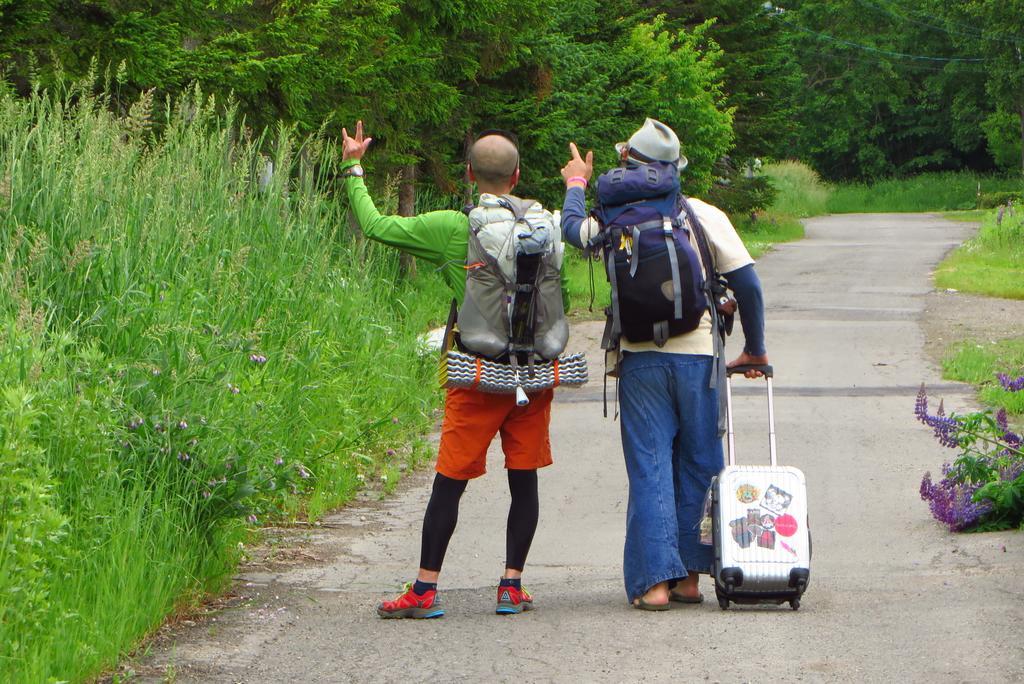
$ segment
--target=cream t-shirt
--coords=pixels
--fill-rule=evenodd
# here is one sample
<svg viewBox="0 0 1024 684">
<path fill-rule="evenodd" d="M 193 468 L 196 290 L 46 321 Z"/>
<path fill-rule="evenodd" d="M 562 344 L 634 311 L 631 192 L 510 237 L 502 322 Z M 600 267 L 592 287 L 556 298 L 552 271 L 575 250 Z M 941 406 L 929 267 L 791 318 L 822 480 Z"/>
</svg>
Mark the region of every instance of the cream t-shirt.
<svg viewBox="0 0 1024 684">
<path fill-rule="evenodd" d="M 727 273 L 755 263 L 727 215 L 719 209 L 701 200 L 687 198 L 703 228 L 718 269 L 719 273 Z M 698 328 L 692 332 L 672 337 L 660 348 L 653 342 L 631 343 L 624 336 L 621 340 L 621 350 L 630 352 L 653 351 L 683 354 L 714 355 L 713 339 L 711 333 L 712 322 L 710 312 L 706 312 Z M 690 230 L 690 240 L 700 259 L 700 253 L 693 230 Z"/>
</svg>

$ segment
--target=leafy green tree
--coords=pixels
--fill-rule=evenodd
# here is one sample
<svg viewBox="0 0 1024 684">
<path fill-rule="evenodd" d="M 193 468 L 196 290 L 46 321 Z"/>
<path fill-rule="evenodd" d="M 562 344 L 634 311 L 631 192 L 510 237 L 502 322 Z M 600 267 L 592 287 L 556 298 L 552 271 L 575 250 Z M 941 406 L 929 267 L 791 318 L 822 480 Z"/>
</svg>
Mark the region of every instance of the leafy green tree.
<svg viewBox="0 0 1024 684">
<path fill-rule="evenodd" d="M 986 119 L 985 129 L 994 152 L 1004 163 L 1009 135 L 1008 116 L 1017 118 L 1017 140 L 1018 164 L 1024 173 L 1024 0 L 973 0 L 960 3 L 929 3 L 935 13 L 945 19 L 945 26 L 954 43 L 963 50 L 973 50 L 985 56 L 985 90 L 990 100 L 988 109 L 993 113 Z"/>
<path fill-rule="evenodd" d="M 667 14 L 673 26 L 697 26 L 709 20 L 714 20 L 707 33 L 722 50 L 718 63 L 722 70 L 726 105 L 734 111 L 735 142 L 730 157 L 744 163 L 756 157 L 785 157 L 791 154 L 789 146 L 796 129 L 796 100 L 802 76 L 800 65 L 794 60 L 790 32 L 765 9 L 763 0 L 685 0 L 681 2 L 663 2 L 645 3 Z"/>
<path fill-rule="evenodd" d="M 362 117 L 382 148 L 374 158 L 379 171 L 403 170 L 403 205 L 407 211 L 416 201 L 410 189 L 417 178 L 448 192 L 456 189 L 461 178 L 465 144 L 475 131 L 495 125 L 516 129 L 523 137 L 526 190 L 553 201 L 558 193 L 557 173 L 570 137 L 597 148 L 607 163 L 612 163 L 611 145 L 629 134 L 647 115 L 663 118 L 678 129 L 691 162 L 689 181 L 695 190 L 708 187 L 712 164 L 728 150 L 732 137 L 729 105 L 722 86 L 721 54 L 706 24 L 699 22 L 689 27 L 655 16 L 655 8 L 633 1 L 558 3 L 553 0 L 166 0 L 97 0 L 88 3 L 0 1 L 0 64 L 25 93 L 31 80 L 47 87 L 66 75 L 77 78 L 89 73 L 94 64 L 113 73 L 115 102 L 132 103 L 143 90 L 156 89 L 156 98 L 180 92 L 194 83 L 223 102 L 232 95 L 251 128 L 283 120 L 311 132 L 329 118 L 333 128 Z"/>
<path fill-rule="evenodd" d="M 795 140 L 796 155 L 811 160 L 818 171 L 829 179 L 870 178 L 930 170 L 991 167 L 980 125 L 985 116 L 976 85 L 984 65 L 957 49 L 942 26 L 920 21 L 892 3 L 881 0 L 796 0 L 776 9 L 775 18 L 792 32 L 797 57 L 805 74 L 800 96 L 799 132 Z"/>
<path fill-rule="evenodd" d="M 518 131 L 523 147 L 524 191 L 552 204 L 561 201 L 561 182 L 556 171 L 568 156 L 567 143 L 571 141 L 595 151 L 596 167 L 603 170 L 617 163 L 613 144 L 626 139 L 649 115 L 673 126 L 691 163 L 683 181 L 688 191 L 703 194 L 711 185 L 713 164 L 729 150 L 732 141 L 731 112 L 725 104 L 718 48 L 708 37 L 707 24 L 687 30 L 669 28 L 666 20 L 638 10 L 634 3 L 609 4 L 583 0 L 556 8 L 553 29 L 540 36 L 534 54 L 539 55 L 533 81 L 535 93 L 530 97 L 502 101 L 491 107 L 486 119 Z"/>
</svg>

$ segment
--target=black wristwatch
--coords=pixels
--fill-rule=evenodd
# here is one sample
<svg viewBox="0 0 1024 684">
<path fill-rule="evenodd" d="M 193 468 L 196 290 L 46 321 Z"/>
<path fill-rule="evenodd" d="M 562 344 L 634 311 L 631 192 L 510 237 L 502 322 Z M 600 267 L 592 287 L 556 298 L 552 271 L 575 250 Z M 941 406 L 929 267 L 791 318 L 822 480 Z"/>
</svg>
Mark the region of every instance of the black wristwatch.
<svg viewBox="0 0 1024 684">
<path fill-rule="evenodd" d="M 364 169 L 360 164 L 356 164 L 344 170 L 341 174 L 342 177 L 345 178 L 353 176 L 356 177 L 364 177 Z"/>
</svg>

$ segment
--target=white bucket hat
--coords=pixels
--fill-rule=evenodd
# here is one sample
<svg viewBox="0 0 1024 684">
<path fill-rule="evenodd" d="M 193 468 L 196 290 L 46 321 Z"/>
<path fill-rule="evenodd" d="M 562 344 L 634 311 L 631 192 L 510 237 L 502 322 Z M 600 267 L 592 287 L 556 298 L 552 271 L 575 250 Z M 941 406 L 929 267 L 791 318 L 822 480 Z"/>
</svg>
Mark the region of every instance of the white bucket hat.
<svg viewBox="0 0 1024 684">
<path fill-rule="evenodd" d="M 620 142 L 615 145 L 617 153 L 621 156 L 623 150 L 628 148 L 630 158 L 641 163 L 649 163 L 653 161 L 676 163 L 679 171 L 685 170 L 688 160 L 680 152 L 680 142 L 675 132 L 665 124 L 651 118 L 647 118 L 642 127 L 635 132 L 627 142 Z"/>
</svg>

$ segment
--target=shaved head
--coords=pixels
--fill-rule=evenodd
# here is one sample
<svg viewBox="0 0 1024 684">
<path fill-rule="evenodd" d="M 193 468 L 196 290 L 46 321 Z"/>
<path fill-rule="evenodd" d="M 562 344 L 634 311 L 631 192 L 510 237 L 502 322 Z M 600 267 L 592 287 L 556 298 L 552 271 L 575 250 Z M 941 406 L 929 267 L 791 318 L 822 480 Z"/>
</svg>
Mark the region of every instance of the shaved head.
<svg viewBox="0 0 1024 684">
<path fill-rule="evenodd" d="M 519 156 L 517 148 L 513 142 L 504 136 L 495 134 L 483 136 L 472 145 L 469 152 L 469 163 L 473 173 L 478 180 L 486 184 L 501 185 L 510 183 L 519 165 Z"/>
</svg>

